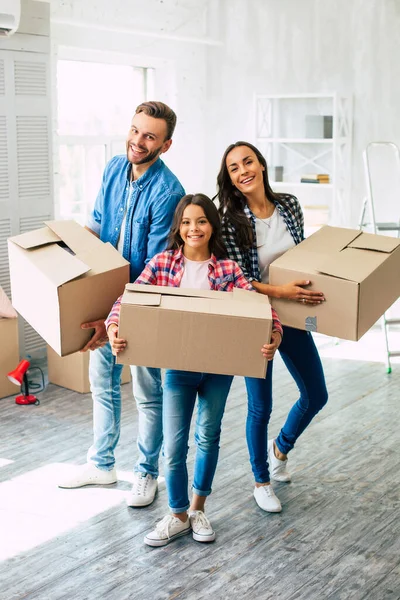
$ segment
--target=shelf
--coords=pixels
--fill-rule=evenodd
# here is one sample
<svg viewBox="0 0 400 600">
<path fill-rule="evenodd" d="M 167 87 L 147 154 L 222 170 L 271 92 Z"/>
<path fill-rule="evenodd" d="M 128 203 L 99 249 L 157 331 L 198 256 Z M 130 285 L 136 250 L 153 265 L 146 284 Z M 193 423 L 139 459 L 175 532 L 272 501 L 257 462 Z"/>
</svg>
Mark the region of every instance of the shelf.
<svg viewBox="0 0 400 600">
<path fill-rule="evenodd" d="M 301 187 L 316 188 L 333 189 L 333 183 L 323 184 L 319 183 L 313 184 L 315 183 L 292 182 L 278 182 L 270 181 L 270 186 L 271 184 L 272 189 L 277 188 L 288 188 Z"/>
</svg>

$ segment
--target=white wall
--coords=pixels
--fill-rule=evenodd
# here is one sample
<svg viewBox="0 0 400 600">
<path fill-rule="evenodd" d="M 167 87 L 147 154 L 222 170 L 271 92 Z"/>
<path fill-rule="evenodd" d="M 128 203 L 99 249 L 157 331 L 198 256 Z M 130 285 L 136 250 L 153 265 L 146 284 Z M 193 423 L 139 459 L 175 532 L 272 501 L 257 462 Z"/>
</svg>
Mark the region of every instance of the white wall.
<svg viewBox="0 0 400 600">
<path fill-rule="evenodd" d="M 364 186 L 361 154 L 366 144 L 373 140 L 390 140 L 400 144 L 400 121 L 396 114 L 400 101 L 399 59 L 400 55 L 400 2 L 396 0 L 231 0 L 112 0 L 52 0 L 52 43 L 84 49 L 95 49 L 134 55 L 142 66 L 157 66 L 156 95 L 177 110 L 178 124 L 173 146 L 165 158 L 190 192 L 201 190 L 211 195 L 215 190 L 215 179 L 222 153 L 228 144 L 240 138 L 254 140 L 253 94 L 336 93 L 353 96 L 353 156 L 352 160 L 351 225 L 357 222 Z"/>
<path fill-rule="evenodd" d="M 214 176 L 222 153 L 228 144 L 239 139 L 254 139 L 252 104 L 254 94 L 336 93 L 353 96 L 353 139 L 351 213 L 351 224 L 357 223 L 361 201 L 365 191 L 362 167 L 362 150 L 370 140 L 393 141 L 400 145 L 400 120 L 397 115 L 400 102 L 400 2 L 396 0 L 261 0 L 223 0 L 221 8 L 224 27 L 222 34 L 223 48 L 210 49 L 207 68 L 209 89 L 214 91 L 208 109 L 211 120 L 209 130 L 211 134 L 210 153 L 207 168 L 210 177 Z"/>
</svg>

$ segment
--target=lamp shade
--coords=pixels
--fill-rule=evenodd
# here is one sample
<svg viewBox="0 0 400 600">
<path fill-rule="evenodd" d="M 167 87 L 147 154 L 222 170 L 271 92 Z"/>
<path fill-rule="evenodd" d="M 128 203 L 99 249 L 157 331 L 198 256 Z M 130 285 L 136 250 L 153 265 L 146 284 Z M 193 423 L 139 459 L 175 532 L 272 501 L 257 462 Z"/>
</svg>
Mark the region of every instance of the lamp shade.
<svg viewBox="0 0 400 600">
<path fill-rule="evenodd" d="M 30 362 L 24 358 L 14 370 L 8 373 L 7 376 L 10 381 L 16 385 L 21 386 L 23 381 L 24 376 L 30 366 Z"/>
</svg>

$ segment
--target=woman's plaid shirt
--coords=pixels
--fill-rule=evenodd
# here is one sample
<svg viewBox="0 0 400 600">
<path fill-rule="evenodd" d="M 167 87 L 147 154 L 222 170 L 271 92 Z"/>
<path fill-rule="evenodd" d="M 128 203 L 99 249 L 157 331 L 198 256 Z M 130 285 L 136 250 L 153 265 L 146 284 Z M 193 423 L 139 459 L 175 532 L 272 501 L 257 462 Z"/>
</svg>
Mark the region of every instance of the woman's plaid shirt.
<svg viewBox="0 0 400 600">
<path fill-rule="evenodd" d="M 251 223 L 253 232 L 253 245 L 248 251 L 242 251 L 237 245 L 234 226 L 223 216 L 222 223 L 222 236 L 230 258 L 238 263 L 242 270 L 244 275 L 248 281 L 260 281 L 260 273 L 256 241 L 256 217 L 246 204 L 243 211 Z M 291 195 L 281 195 L 286 205 L 284 206 L 277 201 L 274 202 L 276 207 L 283 219 L 296 245 L 304 240 L 304 218 L 302 210 L 297 198 Z"/>
<path fill-rule="evenodd" d="M 181 249 L 176 250 L 168 250 L 158 254 L 150 260 L 135 282 L 139 284 L 156 285 L 174 287 L 179 287 L 184 271 L 184 256 Z M 208 272 L 208 277 L 211 290 L 231 292 L 234 287 L 240 288 L 255 292 L 255 290 L 244 276 L 242 271 L 238 264 L 234 261 L 229 259 L 223 259 L 219 260 L 212 254 L 210 261 Z M 109 315 L 106 320 L 106 329 L 112 323 L 118 325 L 121 301 L 122 295 L 114 304 Z M 282 327 L 276 312 L 272 307 L 273 330 L 278 331 L 282 334 Z"/>
</svg>

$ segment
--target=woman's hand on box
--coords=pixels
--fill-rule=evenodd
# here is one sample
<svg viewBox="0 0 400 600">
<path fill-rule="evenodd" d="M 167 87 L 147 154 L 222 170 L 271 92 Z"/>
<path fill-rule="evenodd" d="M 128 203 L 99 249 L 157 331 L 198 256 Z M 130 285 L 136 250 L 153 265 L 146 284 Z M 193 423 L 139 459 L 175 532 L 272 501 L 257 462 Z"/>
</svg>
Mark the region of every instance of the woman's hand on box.
<svg viewBox="0 0 400 600">
<path fill-rule="evenodd" d="M 279 286 L 278 298 L 284 298 L 311 305 L 317 305 L 325 301 L 323 293 L 318 291 L 304 289 L 306 286 L 311 285 L 311 281 L 307 280 L 298 280 Z"/>
<path fill-rule="evenodd" d="M 280 345 L 282 338 L 281 334 L 277 331 L 273 331 L 271 336 L 271 340 L 269 344 L 265 344 L 262 348 L 261 351 L 264 357 L 269 361 L 273 360 L 276 351 Z"/>
<path fill-rule="evenodd" d="M 112 350 L 113 355 L 116 356 L 120 352 L 126 348 L 126 340 L 117 337 L 118 335 L 118 326 L 115 324 L 111 324 L 108 328 L 107 333 L 108 337 Z"/>
<path fill-rule="evenodd" d="M 104 319 L 91 322 L 81 324 L 81 329 L 94 329 L 94 333 L 89 341 L 81 350 L 81 352 L 85 352 L 89 350 L 95 350 L 105 345 L 108 341 L 108 339 L 105 327 L 105 323 Z"/>
</svg>

